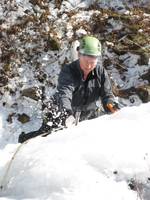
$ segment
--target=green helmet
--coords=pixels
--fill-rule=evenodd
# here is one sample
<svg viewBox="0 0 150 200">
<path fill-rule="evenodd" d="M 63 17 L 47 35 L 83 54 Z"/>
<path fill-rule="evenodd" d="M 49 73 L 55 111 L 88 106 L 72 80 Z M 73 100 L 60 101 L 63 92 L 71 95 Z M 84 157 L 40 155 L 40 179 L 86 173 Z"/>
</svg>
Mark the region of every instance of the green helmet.
<svg viewBox="0 0 150 200">
<path fill-rule="evenodd" d="M 96 56 L 100 56 L 101 54 L 101 45 L 100 41 L 96 38 L 92 36 L 84 36 L 82 40 L 80 41 L 79 52 L 80 53 L 86 55 Z"/>
</svg>

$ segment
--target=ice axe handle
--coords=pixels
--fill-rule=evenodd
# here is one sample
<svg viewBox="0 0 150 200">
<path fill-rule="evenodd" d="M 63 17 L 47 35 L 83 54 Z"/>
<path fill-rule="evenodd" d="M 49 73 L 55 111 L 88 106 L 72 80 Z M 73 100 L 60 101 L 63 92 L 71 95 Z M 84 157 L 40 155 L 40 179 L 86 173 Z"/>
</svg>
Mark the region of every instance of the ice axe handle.
<svg viewBox="0 0 150 200">
<path fill-rule="evenodd" d="M 75 114 L 75 125 L 77 126 L 79 122 L 80 118 L 81 111 L 77 111 Z"/>
</svg>

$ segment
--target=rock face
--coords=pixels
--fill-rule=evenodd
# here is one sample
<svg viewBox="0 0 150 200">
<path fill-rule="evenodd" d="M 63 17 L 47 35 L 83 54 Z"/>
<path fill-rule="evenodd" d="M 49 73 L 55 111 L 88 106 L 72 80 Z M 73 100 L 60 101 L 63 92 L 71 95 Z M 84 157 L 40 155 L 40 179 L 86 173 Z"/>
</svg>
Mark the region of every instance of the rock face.
<svg viewBox="0 0 150 200">
<path fill-rule="evenodd" d="M 37 101 L 40 99 L 40 94 L 38 88 L 34 87 L 30 88 L 29 88 L 22 90 L 22 96 L 25 96 Z"/>
<path fill-rule="evenodd" d="M 119 1 L 120 8 L 117 1 L 89 1 L 42 1 L 28 0 L 26 1 L 1 1 L 0 20 L 0 85 L 1 104 L 8 108 L 16 104 L 18 108 L 22 105 L 22 97 L 24 96 L 34 100 L 40 104 L 41 98 L 41 92 L 40 88 L 45 92 L 42 97 L 42 101 L 46 101 L 55 91 L 57 81 L 57 77 L 61 67 L 66 63 L 70 62 L 77 56 L 73 45 L 85 34 L 90 34 L 94 35 L 101 40 L 103 47 L 103 62 L 109 73 L 111 78 L 115 95 L 127 99 L 133 94 L 138 96 L 143 103 L 149 100 L 150 66 L 150 16 L 149 1 L 142 1 L 134 3 L 130 1 Z M 27 117 L 22 123 L 29 121 Z"/>
<path fill-rule="evenodd" d="M 4 70 L 0 70 L 0 87 L 6 86 L 8 83 L 8 79 L 7 75 L 2 71 Z"/>
</svg>

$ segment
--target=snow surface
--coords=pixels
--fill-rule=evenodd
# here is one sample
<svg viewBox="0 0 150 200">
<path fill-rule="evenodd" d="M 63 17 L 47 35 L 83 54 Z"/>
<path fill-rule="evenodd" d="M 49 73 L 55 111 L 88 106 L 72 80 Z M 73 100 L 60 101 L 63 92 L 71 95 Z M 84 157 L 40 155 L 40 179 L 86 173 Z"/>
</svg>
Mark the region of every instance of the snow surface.
<svg viewBox="0 0 150 200">
<path fill-rule="evenodd" d="M 72 127 L 44 137 L 39 137 L 32 139 L 27 143 L 23 145 L 12 143 L 7 145 L 0 150 L 0 199 L 5 200 L 35 199 L 38 200 L 74 200 L 83 199 L 90 200 L 92 199 L 97 200 L 101 199 L 106 200 L 114 199 L 115 200 L 135 200 L 140 199 L 149 200 L 150 188 L 149 182 L 150 172 L 150 159 L 149 130 L 150 108 L 150 102 L 136 107 L 127 107 L 123 108 L 117 113 L 110 115 L 105 115 L 96 119 L 82 122 L 77 127 Z M 137 187 L 135 191 L 130 189 L 129 184 L 131 180 L 135 182 Z M 16 154 L 8 170 L 9 162 L 19 146 L 20 149 Z M 1 139 L 3 143 L 3 137 Z"/>
</svg>

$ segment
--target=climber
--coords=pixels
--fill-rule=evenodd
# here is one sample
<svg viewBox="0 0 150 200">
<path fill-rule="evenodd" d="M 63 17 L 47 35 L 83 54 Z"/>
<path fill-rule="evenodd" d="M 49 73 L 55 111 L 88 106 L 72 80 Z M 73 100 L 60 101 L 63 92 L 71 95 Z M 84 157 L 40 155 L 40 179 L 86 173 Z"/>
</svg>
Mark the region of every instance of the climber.
<svg viewBox="0 0 150 200">
<path fill-rule="evenodd" d="M 69 64 L 65 65 L 62 69 L 59 75 L 58 82 L 57 91 L 56 95 L 61 109 L 66 109 L 69 116 L 66 120 L 66 126 L 79 123 L 78 121 L 95 118 L 105 113 L 111 113 L 116 112 L 119 108 L 112 91 L 111 83 L 108 75 L 106 70 L 102 65 L 101 59 L 102 55 L 102 50 L 100 41 L 96 38 L 92 36 L 85 36 L 81 39 L 79 47 L 77 47 L 78 55 L 78 59 Z"/>
<path fill-rule="evenodd" d="M 80 45 L 77 49 L 78 53 L 78 59 L 75 61 L 62 67 L 62 69 L 59 75 L 58 80 L 57 90 L 54 96 L 50 100 L 49 106 L 47 106 L 47 110 L 45 116 L 45 121 L 43 118 L 43 123 L 39 130 L 28 133 L 21 133 L 19 136 L 18 142 L 23 142 L 31 138 L 35 137 L 39 135 L 46 135 L 65 126 L 68 127 L 73 125 L 77 125 L 79 121 L 81 121 L 95 118 L 103 114 L 108 114 L 116 112 L 119 108 L 112 91 L 111 83 L 107 72 L 102 65 L 101 58 L 101 45 L 100 41 L 96 38 L 92 36 L 85 36 L 80 40 Z M 48 122 L 50 122 L 50 126 Z"/>
</svg>

